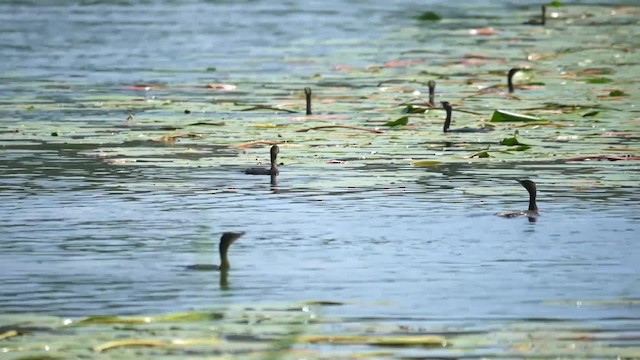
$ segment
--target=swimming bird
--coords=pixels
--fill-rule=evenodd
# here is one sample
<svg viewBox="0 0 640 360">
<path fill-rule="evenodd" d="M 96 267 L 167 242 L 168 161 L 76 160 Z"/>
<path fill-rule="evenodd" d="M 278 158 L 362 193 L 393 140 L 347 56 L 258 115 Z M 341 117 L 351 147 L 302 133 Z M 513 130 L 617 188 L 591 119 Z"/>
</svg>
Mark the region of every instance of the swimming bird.
<svg viewBox="0 0 640 360">
<path fill-rule="evenodd" d="M 187 270 L 210 271 L 218 271 L 225 272 L 230 269 L 230 264 L 227 253 L 230 246 L 233 243 L 239 238 L 245 234 L 245 232 L 224 232 L 221 237 L 219 245 L 220 265 L 206 264 L 198 264 L 187 266 Z"/>
<path fill-rule="evenodd" d="M 435 106 L 435 92 L 436 82 L 433 80 L 429 80 L 427 84 L 428 84 L 429 94 L 429 106 Z"/>
<path fill-rule="evenodd" d="M 543 25 L 543 27 L 546 23 L 546 5 L 542 5 L 541 8 L 541 16 L 539 19 L 533 18 L 523 23 L 526 25 Z"/>
<path fill-rule="evenodd" d="M 477 132 L 486 132 L 494 130 L 490 127 L 474 128 L 450 129 L 450 125 L 452 120 L 452 107 L 450 103 L 446 101 L 441 102 L 443 107 L 446 112 L 446 117 L 443 128 L 443 133 L 454 132 L 464 132 L 468 133 Z"/>
<path fill-rule="evenodd" d="M 513 80 L 513 76 L 518 72 L 522 70 L 523 69 L 517 68 L 513 68 L 509 70 L 508 75 L 507 81 L 508 83 L 508 91 L 509 93 L 513 93 L 515 89 L 514 90 Z"/>
<path fill-rule="evenodd" d="M 530 221 L 535 221 L 535 219 L 538 215 L 538 208 L 536 202 L 536 198 L 537 190 L 536 185 L 533 181 L 529 180 L 516 180 L 528 191 L 529 195 L 529 205 L 527 211 L 520 211 L 508 213 L 499 213 L 495 215 L 507 218 L 511 218 L 521 216 L 525 216 L 529 217 Z"/>
<path fill-rule="evenodd" d="M 312 92 L 310 88 L 309 87 L 305 87 L 304 89 L 306 101 L 306 115 L 312 115 L 311 104 L 311 96 Z"/>
<path fill-rule="evenodd" d="M 244 171 L 245 174 L 254 175 L 269 175 L 274 176 L 279 174 L 279 171 L 277 167 L 277 156 L 279 153 L 279 147 L 276 145 L 272 145 L 270 152 L 270 164 L 271 162 L 270 168 L 260 167 L 255 167 L 249 168 Z"/>
</svg>

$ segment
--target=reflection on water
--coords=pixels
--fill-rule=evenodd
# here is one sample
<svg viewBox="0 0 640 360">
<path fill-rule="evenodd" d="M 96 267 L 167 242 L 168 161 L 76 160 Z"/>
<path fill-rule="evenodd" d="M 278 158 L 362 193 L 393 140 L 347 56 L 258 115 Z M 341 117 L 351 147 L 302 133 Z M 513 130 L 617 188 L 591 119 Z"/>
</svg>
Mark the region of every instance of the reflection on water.
<svg viewBox="0 0 640 360">
<path fill-rule="evenodd" d="M 407 1 L 402 7 L 384 3 L 335 6 L 323 3 L 254 1 L 244 3 L 191 1 L 185 4 L 112 4 L 75 1 L 73 5 L 23 5 L 17 2 L 0 4 L 1 79 L 0 99 L 0 200 L 0 312 L 68 316 L 163 313 L 240 304 L 325 300 L 344 301 L 347 305 L 324 310 L 327 315 L 342 316 L 344 322 L 371 323 L 488 331 L 526 320 L 572 320 L 605 331 L 639 331 L 638 306 L 575 306 L 579 301 L 614 301 L 640 298 L 638 231 L 640 227 L 637 162 L 568 163 L 556 159 L 477 162 L 459 160 L 425 168 L 411 166 L 411 159 L 481 150 L 500 138 L 432 140 L 426 134 L 421 144 L 406 146 L 395 141 L 310 133 L 307 147 L 285 146 L 280 177 L 247 177 L 240 171 L 261 155 L 229 148 L 227 144 L 266 138 L 261 132 L 272 122 L 292 122 L 281 114 L 236 113 L 223 107 L 235 103 L 266 103 L 274 99 L 303 102 L 298 93 L 313 75 L 344 62 L 354 67 L 383 63 L 406 51 L 430 51 L 411 47 L 426 40 L 409 15 L 421 8 Z M 166 118 L 181 126 L 197 120 L 251 123 L 239 133 L 228 126 L 210 125 L 205 141 L 188 140 L 169 147 L 155 138 L 168 132 Z M 185 264 L 217 262 L 217 240 L 223 231 L 247 231 L 229 252 L 233 266 L 229 274 L 184 271 Z M 527 177 L 537 179 L 541 214 L 536 222 L 495 217 L 496 212 L 527 209 L 527 192 L 512 180 Z M 345 83 L 351 100 L 376 87 L 377 79 L 323 72 L 325 88 Z M 442 8 L 444 14 L 469 17 L 469 27 L 480 26 L 489 19 L 506 23 L 508 15 L 494 15 L 496 6 L 477 2 L 478 18 L 470 17 L 468 8 Z M 379 122 L 380 115 L 345 101 L 334 112 Z M 243 84 L 238 91 L 211 93 L 194 86 L 222 82 Z M 219 105 L 214 111 L 179 115 L 154 101 L 183 109 Z M 173 86 L 147 94 L 125 88 L 136 83 Z M 633 146 L 637 138 L 626 136 L 606 140 L 606 146 Z M 126 124 L 128 114 L 135 114 L 140 123 Z M 479 40 L 464 40 L 462 46 L 478 46 Z M 417 121 L 441 123 L 437 115 Z M 375 43 L 395 40 L 381 51 Z M 444 62 L 447 55 L 435 54 L 432 60 Z M 349 159 L 345 164 L 326 164 L 338 159 Z M 402 103 L 397 98 L 383 106 Z"/>
</svg>

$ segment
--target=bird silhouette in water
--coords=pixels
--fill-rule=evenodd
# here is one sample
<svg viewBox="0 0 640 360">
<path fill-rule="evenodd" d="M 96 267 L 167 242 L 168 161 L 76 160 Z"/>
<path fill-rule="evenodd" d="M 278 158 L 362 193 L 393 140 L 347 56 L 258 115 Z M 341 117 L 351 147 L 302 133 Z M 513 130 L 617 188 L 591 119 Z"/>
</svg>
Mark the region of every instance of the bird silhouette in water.
<svg viewBox="0 0 640 360">
<path fill-rule="evenodd" d="M 542 4 L 541 9 L 541 16 L 538 18 L 531 19 L 523 23 L 523 24 L 528 25 L 540 25 L 544 26 L 546 23 L 546 6 Z"/>
<path fill-rule="evenodd" d="M 429 101 L 428 105 L 431 107 L 435 107 L 435 94 L 436 82 L 433 80 L 429 80 L 427 84 L 428 84 L 429 94 Z"/>
<path fill-rule="evenodd" d="M 537 190 L 536 185 L 533 181 L 529 180 L 516 180 L 528 191 L 529 195 L 529 203 L 528 210 L 524 211 L 520 211 L 505 213 L 499 213 L 495 215 L 507 218 L 512 218 L 522 216 L 528 217 L 530 222 L 535 222 L 537 217 L 539 216 L 538 209 L 536 201 Z"/>
<path fill-rule="evenodd" d="M 244 172 L 245 174 L 254 175 L 268 175 L 275 176 L 279 174 L 279 171 L 277 165 L 277 157 L 279 153 L 279 148 L 277 145 L 273 145 L 270 150 L 270 168 L 262 167 L 255 167 L 247 168 Z"/>
<path fill-rule="evenodd" d="M 446 101 L 441 102 L 443 107 L 446 112 L 446 116 L 445 121 L 443 127 L 443 132 L 446 133 L 452 132 L 457 133 L 469 133 L 488 132 L 494 130 L 490 127 L 474 128 L 470 128 L 450 129 L 452 118 L 452 113 L 453 109 L 450 103 Z"/>
<path fill-rule="evenodd" d="M 519 68 L 513 68 L 509 70 L 507 77 L 507 81 L 508 91 L 510 94 L 515 92 L 515 87 L 513 83 L 513 78 L 515 74 L 523 70 Z"/>
<path fill-rule="evenodd" d="M 306 102 L 306 115 L 312 115 L 311 102 L 312 101 L 311 98 L 312 92 L 310 88 L 309 87 L 305 87 L 304 90 Z"/>
<path fill-rule="evenodd" d="M 230 269 L 230 263 L 228 257 L 228 251 L 230 246 L 238 239 L 246 233 L 244 232 L 224 232 L 221 237 L 219 244 L 220 265 L 208 264 L 196 264 L 187 266 L 187 270 L 204 271 L 218 271 L 225 272 Z"/>
</svg>

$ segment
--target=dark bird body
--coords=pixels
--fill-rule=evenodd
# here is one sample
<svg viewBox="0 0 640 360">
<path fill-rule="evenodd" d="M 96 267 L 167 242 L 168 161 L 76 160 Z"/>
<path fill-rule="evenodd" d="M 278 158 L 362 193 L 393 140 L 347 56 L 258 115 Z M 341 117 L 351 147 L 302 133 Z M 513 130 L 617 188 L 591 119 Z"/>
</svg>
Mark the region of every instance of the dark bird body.
<svg viewBox="0 0 640 360">
<path fill-rule="evenodd" d="M 520 211 L 507 213 L 499 213 L 495 215 L 507 218 L 511 218 L 521 216 L 527 216 L 531 219 L 535 219 L 538 215 L 538 209 L 536 201 L 537 190 L 536 185 L 533 181 L 529 180 L 517 180 L 522 186 L 526 188 L 529 194 L 529 203 L 528 210 L 524 211 Z"/>
<path fill-rule="evenodd" d="M 277 165 L 277 156 L 279 153 L 279 147 L 276 145 L 272 145 L 270 152 L 270 168 L 264 167 L 255 167 L 249 168 L 244 171 L 245 174 L 254 175 L 269 175 L 274 176 L 280 174 Z"/>
<path fill-rule="evenodd" d="M 490 127 L 474 128 L 470 128 L 450 129 L 452 118 L 452 107 L 449 102 L 443 100 L 442 105 L 446 112 L 446 117 L 443 128 L 443 132 L 446 133 L 452 132 L 457 133 L 471 133 L 488 132 L 494 130 Z"/>
<path fill-rule="evenodd" d="M 220 265 L 208 264 L 198 264 L 186 266 L 188 270 L 205 271 L 227 271 L 230 267 L 230 263 L 228 259 L 228 250 L 231 244 L 235 242 L 239 238 L 245 234 L 245 232 L 225 232 L 221 237 L 219 247 Z"/>
<path fill-rule="evenodd" d="M 536 18 L 528 20 L 529 21 L 524 22 L 525 25 L 540 25 L 544 26 L 546 23 L 546 6 L 542 4 L 541 9 L 541 14 L 540 18 Z"/>
</svg>

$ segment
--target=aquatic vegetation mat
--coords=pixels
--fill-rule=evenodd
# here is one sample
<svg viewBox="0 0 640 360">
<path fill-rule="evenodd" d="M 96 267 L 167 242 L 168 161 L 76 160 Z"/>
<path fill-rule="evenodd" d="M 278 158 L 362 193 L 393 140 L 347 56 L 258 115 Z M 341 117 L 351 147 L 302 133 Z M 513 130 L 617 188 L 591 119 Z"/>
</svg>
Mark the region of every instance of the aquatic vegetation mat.
<svg viewBox="0 0 640 360">
<path fill-rule="evenodd" d="M 20 31 L 9 28 L 13 17 L 0 11 L 4 63 L 9 64 L 0 74 L 0 183 L 5 205 L 20 204 L 1 213 L 2 229 L 12 229 L 16 239 L 2 243 L 4 260 L 18 254 L 37 264 L 10 263 L 0 273 L 10 291 L 0 296 L 0 357 L 14 360 L 85 358 L 245 358 L 266 359 L 530 357 L 535 358 L 640 358 L 640 328 L 637 316 L 579 318 L 563 317 L 502 318 L 498 309 L 489 318 L 453 313 L 425 317 L 417 306 L 412 317 L 383 316 L 388 308 L 323 301 L 283 306 L 237 305 L 207 310 L 212 298 L 225 302 L 260 298 L 274 287 L 287 302 L 307 290 L 291 290 L 274 280 L 258 290 L 243 288 L 259 270 L 249 265 L 235 282 L 236 287 L 184 275 L 183 267 L 154 261 L 162 253 L 192 256 L 204 248 L 203 260 L 211 261 L 211 231 L 222 212 L 255 210 L 273 215 L 301 203 L 318 205 L 304 215 L 321 222 L 320 214 L 332 220 L 320 230 L 346 232 L 352 228 L 329 216 L 357 202 L 384 213 L 385 200 L 401 195 L 436 207 L 438 214 L 469 213 L 479 206 L 523 192 L 512 179 L 532 178 L 557 207 L 583 208 L 583 203 L 615 203 L 622 219 L 640 202 L 637 185 L 640 180 L 640 49 L 640 7 L 623 5 L 549 3 L 543 27 L 537 6 L 516 5 L 412 6 L 371 15 L 358 11 L 359 24 L 343 13 L 352 7 L 311 12 L 320 19 L 339 19 L 317 30 L 300 9 L 287 18 L 285 12 L 251 1 L 241 16 L 257 24 L 234 32 L 205 16 L 208 31 L 182 30 L 168 21 L 148 39 L 135 37 L 175 10 L 126 2 L 127 6 L 82 1 L 72 10 L 55 5 L 28 14 L 34 44 L 25 45 Z M 278 241 L 269 216 L 239 217 L 223 225 L 250 228 L 264 247 Z M 74 17 L 69 26 L 92 25 L 38 44 L 40 25 L 50 23 L 47 13 Z M 171 273 L 170 281 L 156 280 L 161 293 L 137 299 L 139 278 L 130 274 L 133 262 L 148 275 Z M 246 176 L 244 168 L 269 164 L 269 147 L 278 143 L 280 175 L 275 179 Z M 590 305 L 637 307 L 637 282 L 629 281 L 626 301 L 604 300 L 610 291 L 604 285 Z M 410 209 L 399 219 L 379 215 L 375 230 L 431 219 Z M 124 277 L 95 285 L 81 273 L 100 261 L 108 264 L 95 270 Z M 68 295 L 62 299 L 15 288 L 32 284 Z M 611 238 L 632 231 L 636 225 L 612 219 Z M 445 229 L 434 241 L 457 239 L 455 231 L 488 232 L 483 229 Z M 225 2 L 197 2 L 191 21 L 207 6 L 227 6 Z M 444 101 L 452 106 L 450 131 L 444 132 Z M 312 272 L 345 270 L 328 264 L 308 264 Z M 341 283 L 346 298 L 362 293 L 353 283 Z M 317 247 L 335 246 L 334 240 L 349 236 L 331 234 Z M 214 43 L 209 36 L 222 30 L 228 42 Z M 351 244 L 348 256 L 375 244 Z M 144 314 L 155 308 L 159 315 L 87 315 L 104 313 Z M 470 252 L 470 241 L 446 256 Z M 48 274 L 47 261 L 61 269 L 65 274 Z M 544 302 L 519 293 L 521 304 Z M 54 209 L 46 208 L 53 196 L 64 194 Z M 505 286 L 527 286 L 526 275 Z M 30 314 L 35 312 L 75 315 L 71 318 Z M 615 275 L 627 279 L 637 274 L 626 269 Z M 278 33 L 278 42 L 254 36 Z M 311 107 L 307 109 L 305 87 L 311 88 Z M 122 45 L 119 36 L 138 42 Z M 78 213 L 96 213 L 88 221 Z M 336 31 L 351 28 L 352 37 Z M 106 50 L 100 41 L 118 45 Z M 489 290 L 476 289 L 485 300 Z M 131 19 L 126 13 L 149 17 Z M 87 286 L 75 293 L 77 282 Z"/>
<path fill-rule="evenodd" d="M 398 319 L 383 317 L 368 319 L 331 317 L 323 316 L 325 306 L 315 302 L 301 304 L 246 306 L 235 306 L 219 311 L 182 313 L 151 316 L 100 316 L 75 319 L 40 316 L 29 317 L 5 315 L 0 317 L 0 352 L 9 359 L 50 359 L 79 357 L 102 358 L 154 357 L 171 358 L 217 358 L 284 359 L 304 357 L 310 359 L 349 358 L 395 358 L 526 357 L 544 358 L 549 357 L 635 358 L 640 356 L 640 334 L 621 319 L 598 327 L 583 321 L 536 319 L 514 321 L 507 325 L 487 319 L 473 329 L 464 329 L 462 321 L 445 324 L 436 319 Z M 343 306 L 348 304 L 334 303 L 330 306 Z"/>
</svg>

